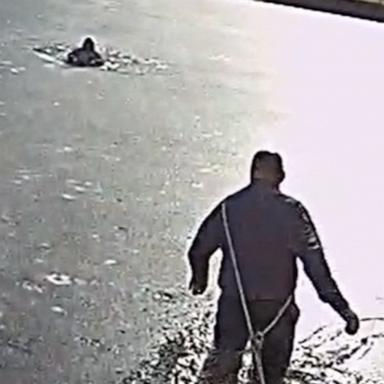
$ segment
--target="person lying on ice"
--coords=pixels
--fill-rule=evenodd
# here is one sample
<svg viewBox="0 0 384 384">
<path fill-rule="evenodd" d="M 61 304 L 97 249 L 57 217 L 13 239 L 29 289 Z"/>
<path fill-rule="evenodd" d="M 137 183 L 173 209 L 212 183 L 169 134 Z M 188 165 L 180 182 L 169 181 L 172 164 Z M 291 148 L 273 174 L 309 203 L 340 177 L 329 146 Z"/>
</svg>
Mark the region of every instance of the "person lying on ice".
<svg viewBox="0 0 384 384">
<path fill-rule="evenodd" d="M 237 377 L 241 364 L 241 354 L 249 339 L 249 322 L 255 331 L 262 331 L 271 326 L 265 335 L 260 362 L 265 384 L 282 384 L 289 364 L 293 347 L 295 328 L 299 315 L 299 310 L 295 302 L 294 294 L 297 280 L 297 259 L 301 260 L 306 274 L 314 286 L 321 300 L 331 306 L 346 323 L 346 332 L 352 336 L 359 330 L 359 320 L 340 291 L 333 277 L 326 261 L 321 243 L 308 211 L 300 202 L 279 192 L 279 186 L 285 176 L 282 160 L 279 154 L 266 151 L 258 151 L 254 156 L 251 169 L 251 183 L 246 187 L 224 199 L 205 219 L 200 226 L 188 252 L 189 263 L 192 271 L 192 276 L 189 287 L 194 295 L 203 294 L 207 287 L 210 256 L 218 249 L 222 250 L 223 256 L 219 279 L 221 291 L 214 330 L 214 345 L 203 366 L 200 376 L 200 384 L 237 383 Z M 241 283 L 236 278 L 233 253 L 237 261 L 238 276 Z M 239 288 L 243 291 L 245 310 Z M 250 311 L 247 323 L 246 311 Z"/>
</svg>

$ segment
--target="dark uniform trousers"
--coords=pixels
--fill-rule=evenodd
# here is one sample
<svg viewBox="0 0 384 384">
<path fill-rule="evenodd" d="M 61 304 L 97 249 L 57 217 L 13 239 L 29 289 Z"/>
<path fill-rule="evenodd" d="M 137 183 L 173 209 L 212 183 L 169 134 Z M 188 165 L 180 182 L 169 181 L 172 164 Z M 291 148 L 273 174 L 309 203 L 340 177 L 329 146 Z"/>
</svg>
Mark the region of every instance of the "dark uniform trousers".
<svg viewBox="0 0 384 384">
<path fill-rule="evenodd" d="M 236 384 L 242 361 L 242 352 L 245 348 L 249 337 L 243 310 L 239 299 L 222 294 L 219 300 L 214 331 L 214 346 L 205 361 L 199 379 L 198 384 Z M 288 367 L 293 349 L 295 327 L 299 317 L 299 310 L 294 301 L 287 309 L 279 321 L 265 337 L 262 353 L 263 368 L 266 384 L 282 384 Z M 264 301 L 249 301 L 248 304 L 254 329 L 262 331 L 274 318 L 285 302 L 262 300 Z M 253 373 L 253 383 L 258 383 L 256 369 Z"/>
</svg>

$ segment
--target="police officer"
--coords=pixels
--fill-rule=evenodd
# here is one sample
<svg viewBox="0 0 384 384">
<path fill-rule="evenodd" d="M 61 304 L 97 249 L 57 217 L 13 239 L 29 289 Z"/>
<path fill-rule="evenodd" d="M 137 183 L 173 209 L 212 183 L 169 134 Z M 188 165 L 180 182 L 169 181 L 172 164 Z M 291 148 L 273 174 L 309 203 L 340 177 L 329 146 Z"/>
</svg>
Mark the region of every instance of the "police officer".
<svg viewBox="0 0 384 384">
<path fill-rule="evenodd" d="M 285 176 L 282 160 L 279 154 L 266 151 L 258 151 L 254 156 L 251 168 L 251 181 L 249 185 L 220 202 L 205 219 L 199 228 L 188 253 L 192 276 L 189 287 L 194 295 L 202 294 L 206 289 L 208 280 L 210 256 L 218 249 L 222 250 L 223 256 L 219 278 L 219 285 L 221 289 L 214 331 L 214 346 L 203 366 L 200 380 L 200 384 L 235 384 L 241 364 L 241 353 L 245 347 L 249 336 L 245 316 L 230 254 L 228 239 L 225 234 L 223 218 L 221 214 L 222 203 L 226 206 L 228 224 L 230 228 L 243 288 L 253 327 L 257 330 L 261 330 L 268 326 L 289 299 L 288 305 L 277 322 L 265 337 L 262 353 L 262 363 L 266 384 L 282 384 L 289 364 L 293 347 L 295 328 L 299 315 L 299 310 L 295 302 L 294 296 L 297 280 L 297 259 L 301 260 L 305 272 L 314 286 L 321 300 L 331 306 L 346 323 L 346 333 L 353 335 L 359 330 L 359 320 L 340 291 L 333 277 L 325 258 L 322 246 L 309 213 L 300 202 L 279 192 L 279 186 Z"/>
</svg>

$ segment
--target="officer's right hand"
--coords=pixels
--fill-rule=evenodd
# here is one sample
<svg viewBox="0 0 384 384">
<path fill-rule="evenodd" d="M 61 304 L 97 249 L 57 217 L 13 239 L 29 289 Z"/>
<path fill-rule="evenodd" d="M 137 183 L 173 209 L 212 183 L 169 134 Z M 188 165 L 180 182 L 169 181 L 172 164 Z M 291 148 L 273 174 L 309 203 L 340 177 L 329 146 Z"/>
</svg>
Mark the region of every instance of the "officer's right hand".
<svg viewBox="0 0 384 384">
<path fill-rule="evenodd" d="M 189 285 L 189 290 L 191 290 L 192 294 L 195 295 L 200 295 L 204 293 L 207 287 L 207 283 L 205 282 L 200 282 L 193 278 L 192 278 Z"/>
<path fill-rule="evenodd" d="M 345 332 L 350 335 L 355 335 L 358 331 L 360 327 L 360 322 L 358 317 L 353 311 L 349 309 L 342 314 L 342 316 L 346 322 Z"/>
</svg>

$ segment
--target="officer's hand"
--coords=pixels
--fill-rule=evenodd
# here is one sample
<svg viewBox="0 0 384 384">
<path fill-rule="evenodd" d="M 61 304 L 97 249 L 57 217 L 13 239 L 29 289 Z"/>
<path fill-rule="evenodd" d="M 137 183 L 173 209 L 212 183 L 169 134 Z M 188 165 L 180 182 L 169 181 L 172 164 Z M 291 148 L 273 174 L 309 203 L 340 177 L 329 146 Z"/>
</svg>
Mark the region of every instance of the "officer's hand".
<svg viewBox="0 0 384 384">
<path fill-rule="evenodd" d="M 360 322 L 358 317 L 352 310 L 348 310 L 342 315 L 346 323 L 345 332 L 350 335 L 355 335 L 358 331 L 360 327 Z"/>
<path fill-rule="evenodd" d="M 200 295 L 204 293 L 207 287 L 207 282 L 198 281 L 196 280 L 192 277 L 192 278 L 189 285 L 189 290 L 191 290 L 192 294 L 195 295 Z"/>
</svg>

